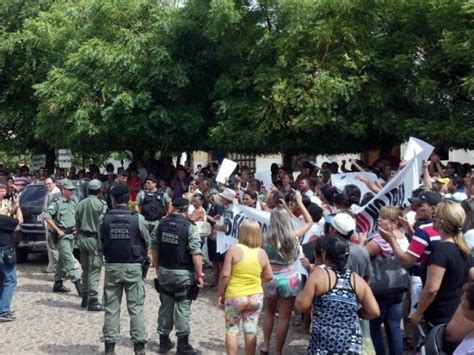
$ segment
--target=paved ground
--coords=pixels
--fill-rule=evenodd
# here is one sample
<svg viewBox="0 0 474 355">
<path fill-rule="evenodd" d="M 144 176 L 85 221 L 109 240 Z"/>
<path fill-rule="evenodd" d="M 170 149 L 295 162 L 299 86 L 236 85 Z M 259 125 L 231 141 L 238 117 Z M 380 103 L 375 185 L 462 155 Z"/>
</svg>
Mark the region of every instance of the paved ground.
<svg viewBox="0 0 474 355">
<path fill-rule="evenodd" d="M 46 259 L 39 255 L 30 255 L 28 263 L 18 265 L 18 283 L 12 306 L 16 313 L 17 321 L 8 323 L 0 323 L 0 354 L 98 354 L 103 352 L 103 345 L 99 339 L 102 335 L 103 313 L 88 312 L 80 308 L 80 298 L 73 292 L 66 294 L 52 293 L 53 275 L 41 273 L 46 264 Z M 223 313 L 216 305 L 216 288 L 206 288 L 192 307 L 191 327 L 192 331 L 190 338 L 192 345 L 200 349 L 203 354 L 225 354 L 224 340 L 225 332 Z M 147 281 L 145 310 L 146 316 L 146 326 L 149 338 L 146 350 L 150 353 L 156 353 L 158 349 L 158 336 L 156 332 L 157 315 L 159 304 L 158 295 L 152 287 L 153 272 L 149 272 Z M 287 341 L 286 354 L 304 354 L 308 336 L 303 334 L 300 327 L 292 326 Z M 133 354 L 133 347 L 129 337 L 129 320 L 125 305 L 122 305 L 121 336 L 116 349 L 118 354 Z M 74 288 L 70 282 L 66 282 L 67 287 Z M 260 330 L 259 335 L 259 344 L 263 336 Z"/>
</svg>

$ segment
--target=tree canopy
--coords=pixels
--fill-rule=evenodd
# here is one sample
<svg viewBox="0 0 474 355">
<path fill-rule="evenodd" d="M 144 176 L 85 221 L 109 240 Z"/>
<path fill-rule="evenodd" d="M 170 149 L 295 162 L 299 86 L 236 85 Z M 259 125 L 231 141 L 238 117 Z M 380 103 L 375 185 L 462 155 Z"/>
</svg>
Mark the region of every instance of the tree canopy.
<svg viewBox="0 0 474 355">
<path fill-rule="evenodd" d="M 52 148 L 71 148 L 76 152 L 139 151 L 147 150 L 180 151 L 199 149 L 259 153 L 287 152 L 326 153 L 354 152 L 393 146 L 413 135 L 445 147 L 474 148 L 474 120 L 472 110 L 474 88 L 473 69 L 473 3 L 467 0 L 444 2 L 428 0 L 374 2 L 365 0 L 189 0 L 185 2 L 146 0 L 78 0 L 73 2 L 20 0 L 4 2 L 0 7 L 0 131 L 4 148 L 20 147 L 30 149 L 43 145 Z"/>
</svg>

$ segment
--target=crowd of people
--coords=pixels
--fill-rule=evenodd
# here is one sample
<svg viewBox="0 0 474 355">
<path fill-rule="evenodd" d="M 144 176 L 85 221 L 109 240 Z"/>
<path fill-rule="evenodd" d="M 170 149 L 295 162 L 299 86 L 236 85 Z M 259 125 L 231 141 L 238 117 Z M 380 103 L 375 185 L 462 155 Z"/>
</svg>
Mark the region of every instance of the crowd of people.
<svg viewBox="0 0 474 355">
<path fill-rule="evenodd" d="M 261 354 L 271 353 L 271 337 L 275 334 L 275 354 L 284 354 L 288 329 L 301 321 L 301 337 L 308 336 L 307 354 L 358 353 L 402 354 L 405 348 L 417 349 L 423 344 L 424 335 L 441 327 L 443 332 L 443 350 L 448 353 L 465 354 L 474 350 L 474 264 L 471 256 L 474 245 L 474 171 L 472 165 L 453 162 L 443 164 L 437 154 L 432 154 L 429 161 L 424 162 L 420 188 L 412 192 L 408 206 L 384 206 L 380 208 L 376 232 L 363 234 L 357 226 L 354 206 L 364 206 L 392 179 L 404 169 L 405 161 L 386 155 L 369 166 L 360 161 L 323 163 L 320 167 L 310 161 L 302 162 L 297 177 L 286 167 L 273 164 L 271 169 L 272 187 L 266 189 L 247 166 L 239 166 L 222 184 L 215 181 L 220 166 L 215 161 L 194 171 L 188 166 L 174 166 L 171 158 L 138 160 L 125 169 L 108 164 L 103 175 L 97 166 L 52 174 L 41 168 L 32 177 L 26 164 L 10 172 L 0 163 L 0 303 L 0 321 L 12 321 L 11 300 L 16 281 L 15 265 L 5 261 L 13 248 L 11 234 L 23 222 L 18 196 L 29 183 L 44 183 L 48 192 L 43 217 L 47 232 L 49 265 L 44 272 L 55 273 L 54 292 L 69 292 L 62 280 L 71 279 L 82 298 L 81 306 L 91 311 L 105 310 L 104 339 L 107 353 L 111 354 L 118 336 L 116 303 L 112 306 L 112 299 L 123 292 L 115 285 L 142 285 L 138 276 L 132 280 L 125 278 L 117 264 L 137 262 L 144 264 L 145 254 L 151 255 L 161 302 L 159 318 L 160 353 L 165 353 L 175 347 L 169 336 L 174 325 L 178 334 L 178 354 L 193 354 L 197 351 L 188 343 L 191 302 L 202 287 L 216 287 L 216 305 L 224 310 L 227 354 L 238 354 L 238 329 L 243 328 L 246 355 L 257 353 L 257 333 L 261 312 L 263 317 L 263 338 L 258 350 Z M 268 229 L 263 232 L 259 224 L 249 219 L 239 227 L 238 243 L 223 253 L 218 252 L 217 237 L 227 229 L 237 204 L 270 213 Z M 358 186 L 351 184 L 341 189 L 331 184 L 331 174 L 366 171 L 376 173 L 377 181 L 369 181 L 362 174 L 356 177 L 371 191 L 363 194 Z M 128 303 L 138 307 L 132 322 L 135 332 L 131 331 L 136 353 L 143 353 L 146 336 L 141 326 L 143 300 L 126 298 Z M 75 202 L 71 180 L 81 180 L 87 199 Z M 104 306 L 99 303 L 98 287 L 104 256 L 105 262 Z M 80 247 L 82 278 L 76 267 L 72 252 L 76 239 Z M 116 246 L 129 239 L 135 254 L 121 255 Z M 203 281 L 205 268 L 212 269 L 213 279 L 205 286 Z"/>
</svg>

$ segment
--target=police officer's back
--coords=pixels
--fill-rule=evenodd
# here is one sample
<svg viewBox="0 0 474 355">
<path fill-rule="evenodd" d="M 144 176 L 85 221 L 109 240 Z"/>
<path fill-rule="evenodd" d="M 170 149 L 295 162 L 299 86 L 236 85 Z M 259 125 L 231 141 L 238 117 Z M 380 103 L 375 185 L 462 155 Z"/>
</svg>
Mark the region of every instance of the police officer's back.
<svg viewBox="0 0 474 355">
<path fill-rule="evenodd" d="M 172 214 L 160 222 L 153 232 L 152 252 L 153 260 L 159 282 L 159 288 L 161 304 L 159 309 L 158 330 L 160 337 L 160 353 L 165 353 L 173 348 L 174 344 L 168 336 L 175 326 L 178 339 L 177 354 L 193 354 L 197 353 L 189 343 L 189 335 L 190 331 L 189 322 L 192 300 L 196 298 L 198 289 L 203 287 L 202 258 L 200 244 L 200 237 L 197 227 L 185 217 L 189 201 L 184 198 L 178 198 L 172 202 Z"/>
<path fill-rule="evenodd" d="M 103 258 L 98 237 L 99 219 L 105 213 L 107 208 L 106 203 L 97 197 L 102 186 L 99 180 L 94 179 L 87 184 L 88 197 L 79 202 L 76 213 L 76 227 L 78 234 L 78 239 L 80 250 L 80 259 L 82 270 L 82 300 L 81 307 L 88 307 L 88 311 L 99 311 L 103 310 L 102 306 L 98 301 L 99 281 L 102 268 L 102 262 Z"/>
<path fill-rule="evenodd" d="M 142 267 L 147 256 L 147 248 L 149 244 L 149 236 L 143 216 L 129 210 L 127 206 L 130 196 L 129 188 L 125 185 L 120 184 L 113 187 L 110 192 L 112 199 L 113 208 L 104 215 L 99 230 L 106 265 L 105 270 L 104 297 L 105 319 L 103 330 L 103 340 L 105 344 L 106 354 L 113 354 L 115 343 L 119 337 L 120 311 L 121 296 L 125 290 L 130 319 L 130 328 L 131 339 L 134 344 L 135 354 L 144 354 L 144 346 L 147 341 L 144 322 L 144 301 L 145 297 L 144 282 L 142 276 Z"/>
</svg>

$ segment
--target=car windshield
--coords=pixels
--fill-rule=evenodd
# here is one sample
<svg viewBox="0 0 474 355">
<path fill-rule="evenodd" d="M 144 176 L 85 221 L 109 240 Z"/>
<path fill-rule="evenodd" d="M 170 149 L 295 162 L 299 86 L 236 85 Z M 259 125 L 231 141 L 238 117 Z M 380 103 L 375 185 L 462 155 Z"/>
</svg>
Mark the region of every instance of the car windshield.
<svg viewBox="0 0 474 355">
<path fill-rule="evenodd" d="M 46 194 L 46 188 L 42 185 L 29 185 L 23 192 L 20 196 L 20 205 L 24 207 L 43 208 L 44 201 Z"/>
</svg>

